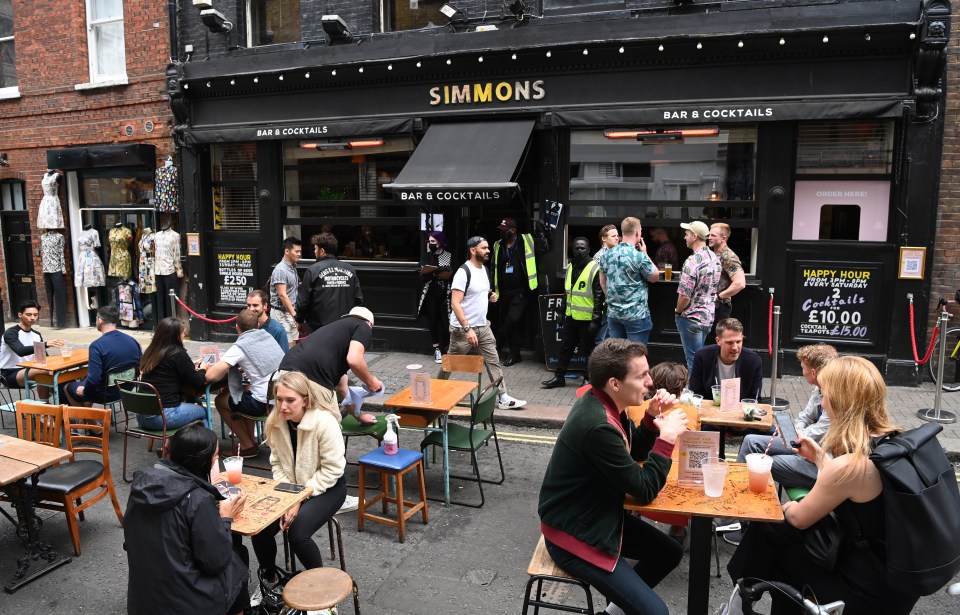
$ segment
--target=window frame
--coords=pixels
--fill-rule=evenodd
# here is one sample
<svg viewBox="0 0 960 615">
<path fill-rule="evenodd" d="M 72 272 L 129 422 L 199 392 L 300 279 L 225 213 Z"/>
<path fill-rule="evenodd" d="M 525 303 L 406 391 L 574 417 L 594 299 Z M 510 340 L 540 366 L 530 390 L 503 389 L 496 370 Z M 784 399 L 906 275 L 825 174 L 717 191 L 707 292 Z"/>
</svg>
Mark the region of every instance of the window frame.
<svg viewBox="0 0 960 615">
<path fill-rule="evenodd" d="M 29 209 L 28 205 L 25 180 L 17 178 L 0 178 L 0 211 L 7 213 L 14 213 L 19 212 L 26 213 Z M 8 210 L 5 206 L 2 189 L 5 185 L 10 187 L 9 201 L 11 206 Z M 14 191 L 19 191 L 21 198 L 21 208 L 15 208 L 16 200 L 14 196 Z"/>
<path fill-rule="evenodd" d="M 120 2 L 120 13 L 119 17 L 98 20 L 92 19 L 93 10 L 92 3 L 96 0 L 85 0 L 86 12 L 85 16 L 86 22 L 87 40 L 89 83 L 93 84 L 114 83 L 126 83 L 127 79 L 126 62 L 126 52 L 125 37 L 126 31 L 124 22 L 123 1 Z M 117 22 L 121 25 L 123 32 L 121 50 L 123 54 L 123 64 L 124 68 L 122 73 L 100 74 L 98 70 L 97 57 L 98 49 L 94 32 L 96 27 Z"/>
<path fill-rule="evenodd" d="M 244 20 L 246 31 L 245 38 L 247 48 L 258 48 L 273 45 L 280 45 L 300 42 L 304 39 L 303 32 L 303 22 L 302 15 L 303 5 L 302 0 L 297 0 L 301 17 L 299 26 L 300 30 L 296 40 L 255 44 L 254 39 L 255 34 L 254 29 L 255 22 L 254 15 L 255 8 L 253 5 L 256 0 L 244 0 L 244 12 L 245 10 Z"/>
<path fill-rule="evenodd" d="M 20 96 L 19 87 L 19 78 L 17 74 L 16 59 L 15 27 L 16 23 L 13 11 L 13 5 L 11 1 L 11 23 L 12 27 L 10 36 L 0 36 L 0 44 L 9 42 L 14 45 L 14 78 L 17 83 L 12 86 L 0 87 L 0 99 L 9 98 L 14 98 Z"/>
</svg>

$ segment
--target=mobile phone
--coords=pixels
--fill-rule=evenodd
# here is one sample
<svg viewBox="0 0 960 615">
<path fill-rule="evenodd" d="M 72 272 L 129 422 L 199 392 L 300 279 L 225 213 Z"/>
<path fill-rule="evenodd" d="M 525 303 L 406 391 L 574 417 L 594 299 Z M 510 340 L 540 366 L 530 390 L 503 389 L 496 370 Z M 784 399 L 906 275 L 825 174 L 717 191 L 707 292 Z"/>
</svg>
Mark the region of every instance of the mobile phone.
<svg viewBox="0 0 960 615">
<path fill-rule="evenodd" d="M 288 483 L 278 483 L 274 488 L 274 490 L 283 492 L 292 493 L 298 493 L 305 489 L 305 486 L 303 485 Z"/>
</svg>

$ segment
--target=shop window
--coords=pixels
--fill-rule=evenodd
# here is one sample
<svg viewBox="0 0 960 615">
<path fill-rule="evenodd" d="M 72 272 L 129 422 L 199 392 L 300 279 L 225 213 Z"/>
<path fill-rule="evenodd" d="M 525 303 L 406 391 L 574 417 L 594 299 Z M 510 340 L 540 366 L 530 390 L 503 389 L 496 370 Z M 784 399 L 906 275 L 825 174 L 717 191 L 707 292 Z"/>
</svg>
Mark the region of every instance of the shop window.
<svg viewBox="0 0 960 615">
<path fill-rule="evenodd" d="M 283 43 L 296 42 L 301 39 L 301 11 L 300 0 L 248 0 L 247 16 L 248 20 L 248 38 L 250 47 Z"/>
<path fill-rule="evenodd" d="M 254 143 L 235 143 L 233 144 L 216 144 L 211 147 L 212 194 L 211 199 L 213 223 L 214 230 L 235 231 L 259 231 L 259 204 L 257 198 L 257 180 L 256 147 Z"/>
<path fill-rule="evenodd" d="M 340 254 L 345 258 L 361 260 L 417 261 L 420 255 L 419 225 L 421 212 L 418 206 L 397 204 L 382 186 L 392 182 L 402 169 L 414 148 L 411 138 L 364 138 L 355 139 L 333 139 L 321 141 L 288 141 L 284 143 L 285 202 L 286 216 L 284 227 L 285 234 L 300 237 L 305 243 L 304 258 L 311 258 L 310 237 L 321 232 L 332 232 L 338 239 Z"/>
<path fill-rule="evenodd" d="M 384 32 L 413 30 L 423 28 L 444 26 L 449 22 L 448 18 L 441 13 L 440 9 L 448 0 L 381 0 L 380 4 L 381 18 L 381 27 Z"/>
<path fill-rule="evenodd" d="M 151 204 L 153 196 L 153 174 L 146 171 L 120 173 L 114 170 L 84 170 L 80 178 L 81 202 L 83 207 L 132 207 Z"/>
<path fill-rule="evenodd" d="M 893 157 L 894 123 L 890 120 L 842 120 L 802 124 L 798 128 L 797 162 L 797 175 L 807 175 L 867 174 L 874 175 L 891 173 Z"/>
<path fill-rule="evenodd" d="M 0 97 L 18 94 L 18 87 L 14 38 L 14 22 L 12 4 L 12 0 L 0 0 Z"/>
<path fill-rule="evenodd" d="M 86 12 L 87 20 L 87 34 L 90 78 L 91 83 L 126 79 L 123 11 L 122 0 L 87 0 Z"/>
<path fill-rule="evenodd" d="M 861 207 L 857 205 L 832 205 L 828 204 L 820 208 L 819 240 L 857 240 L 859 236 L 859 231 L 861 215 Z"/>
<path fill-rule="evenodd" d="M 0 208 L 3 211 L 26 211 L 25 185 L 24 181 L 14 180 L 2 180 L 0 183 Z"/>
</svg>

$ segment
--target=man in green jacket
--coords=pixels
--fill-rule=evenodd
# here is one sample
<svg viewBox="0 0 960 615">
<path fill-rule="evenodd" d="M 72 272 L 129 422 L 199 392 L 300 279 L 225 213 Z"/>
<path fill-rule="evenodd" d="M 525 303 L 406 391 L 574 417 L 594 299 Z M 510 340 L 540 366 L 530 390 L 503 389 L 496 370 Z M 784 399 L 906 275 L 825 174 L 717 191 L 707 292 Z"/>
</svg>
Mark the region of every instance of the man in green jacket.
<svg viewBox="0 0 960 615">
<path fill-rule="evenodd" d="M 597 347 L 589 358 L 589 375 L 593 388 L 576 401 L 559 435 L 541 487 L 538 509 L 547 550 L 560 568 L 598 588 L 612 604 L 607 611 L 643 615 L 668 612 L 666 606 L 652 589 L 682 561 L 682 547 L 671 537 L 636 516 L 623 513 L 626 493 L 645 503 L 652 501 L 663 487 L 670 468 L 672 450 L 678 436 L 687 429 L 687 418 L 682 409 L 670 410 L 677 402 L 676 397 L 662 390 L 655 393 L 638 431 L 625 412 L 627 406 L 641 404 L 651 384 L 646 345 L 624 339 L 607 339 Z M 624 558 L 638 560 L 631 568 Z"/>
</svg>

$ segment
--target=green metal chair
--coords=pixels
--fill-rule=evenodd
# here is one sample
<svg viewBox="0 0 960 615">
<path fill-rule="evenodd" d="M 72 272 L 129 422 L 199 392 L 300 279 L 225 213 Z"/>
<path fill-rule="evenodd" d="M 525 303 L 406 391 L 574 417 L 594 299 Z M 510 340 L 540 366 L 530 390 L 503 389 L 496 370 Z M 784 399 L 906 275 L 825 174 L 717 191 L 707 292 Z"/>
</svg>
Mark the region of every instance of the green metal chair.
<svg viewBox="0 0 960 615">
<path fill-rule="evenodd" d="M 461 505 L 478 508 L 483 506 L 485 501 L 482 484 L 503 484 L 505 475 L 494 419 L 494 413 L 496 408 L 498 380 L 485 388 L 471 408 L 471 415 L 469 427 L 454 423 L 448 424 L 448 446 L 450 450 L 470 451 L 474 476 L 451 475 L 452 478 L 477 482 L 480 494 L 480 503 L 454 502 Z M 501 475 L 499 480 L 483 479 L 480 475 L 476 452 L 487 443 L 491 438 L 495 445 Z M 443 437 L 441 432 L 432 432 L 423 439 L 420 446 L 421 452 L 429 446 L 443 447 Z M 490 428 L 483 428 L 487 423 Z"/>
<path fill-rule="evenodd" d="M 120 400 L 125 416 L 125 422 L 123 456 L 123 480 L 128 483 L 133 481 L 127 477 L 127 453 L 128 441 L 129 437 L 144 438 L 160 441 L 160 449 L 157 454 L 162 454 L 166 449 L 166 439 L 177 432 L 179 428 L 169 429 L 167 428 L 161 400 L 159 394 L 154 386 L 146 382 L 130 380 L 118 380 L 114 383 L 120 394 Z M 131 421 L 130 413 L 151 416 L 160 416 L 164 427 L 160 430 L 153 430 L 140 427 L 135 421 Z M 198 424 L 203 421 L 193 421 Z"/>
<path fill-rule="evenodd" d="M 112 414 L 112 420 L 115 432 L 119 433 L 119 425 L 118 414 L 121 408 L 121 399 L 119 398 L 112 400 L 107 400 L 107 392 L 115 387 L 117 382 L 121 380 L 128 381 L 135 381 L 139 376 L 139 365 L 133 365 L 131 366 L 123 366 L 107 373 L 106 380 L 102 402 L 103 407 L 111 410 Z"/>
</svg>

